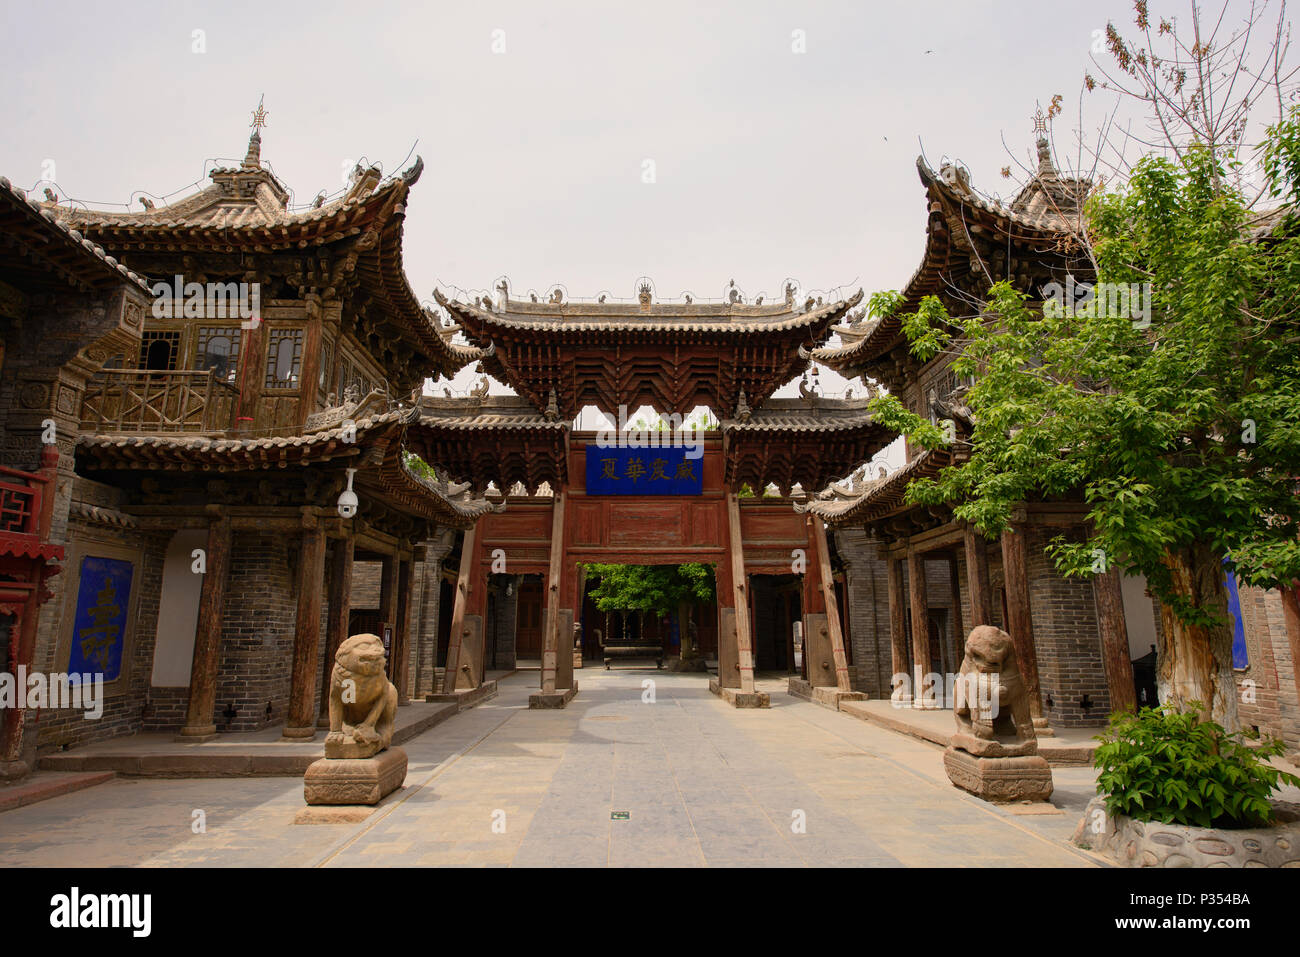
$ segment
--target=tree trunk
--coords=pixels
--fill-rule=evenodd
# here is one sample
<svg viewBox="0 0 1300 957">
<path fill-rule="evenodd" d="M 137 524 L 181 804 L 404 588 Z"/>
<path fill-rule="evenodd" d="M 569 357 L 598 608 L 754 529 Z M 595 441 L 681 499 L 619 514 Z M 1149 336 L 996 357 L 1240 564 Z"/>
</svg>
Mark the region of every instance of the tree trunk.
<svg viewBox="0 0 1300 957">
<path fill-rule="evenodd" d="M 1190 625 L 1180 620 L 1166 604 L 1161 604 L 1162 633 L 1158 649 L 1157 688 L 1160 702 L 1185 711 L 1192 700 L 1201 702 L 1201 712 L 1231 732 L 1239 728 L 1236 687 L 1232 671 L 1232 635 L 1222 561 L 1207 548 L 1200 545 L 1166 554 L 1163 562 L 1170 571 L 1174 593 L 1220 621 L 1210 625 Z"/>
</svg>

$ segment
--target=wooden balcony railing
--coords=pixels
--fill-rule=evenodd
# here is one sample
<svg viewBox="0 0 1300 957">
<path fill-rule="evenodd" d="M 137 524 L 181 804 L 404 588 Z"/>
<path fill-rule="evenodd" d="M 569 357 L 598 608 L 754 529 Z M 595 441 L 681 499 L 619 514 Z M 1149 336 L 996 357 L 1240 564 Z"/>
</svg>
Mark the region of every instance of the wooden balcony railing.
<svg viewBox="0 0 1300 957">
<path fill-rule="evenodd" d="M 190 371 L 155 371 L 136 369 L 102 370 L 88 382 L 82 405 L 81 428 L 84 432 L 107 434 L 119 433 L 226 432 L 231 428 L 238 390 L 212 372 Z"/>
<path fill-rule="evenodd" d="M 42 450 L 39 469 L 36 473 L 0 466 L 0 559 L 8 559 L 16 556 L 41 559 L 62 558 L 62 547 L 49 545 L 46 541 L 52 520 L 54 488 L 57 471 L 58 453 L 54 446 L 45 446 Z M 12 565 L 6 565 L 6 569 L 12 572 Z"/>
</svg>

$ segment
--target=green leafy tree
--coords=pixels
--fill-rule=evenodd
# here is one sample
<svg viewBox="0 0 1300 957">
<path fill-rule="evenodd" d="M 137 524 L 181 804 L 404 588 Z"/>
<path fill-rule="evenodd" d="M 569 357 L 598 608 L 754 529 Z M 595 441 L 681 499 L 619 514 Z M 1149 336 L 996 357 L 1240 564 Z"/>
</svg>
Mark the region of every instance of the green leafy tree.
<svg viewBox="0 0 1300 957">
<path fill-rule="evenodd" d="M 1066 575 L 1089 575 L 1112 567 L 1145 575 L 1163 610 L 1158 682 L 1160 701 L 1184 709 L 1208 701 L 1212 718 L 1229 729 L 1238 727 L 1224 565 L 1249 585 L 1288 586 L 1300 575 L 1300 506 L 1296 478 L 1300 473 L 1300 241 L 1290 214 L 1261 219 L 1229 182 L 1213 152 L 1192 146 L 1176 159 L 1150 157 L 1139 162 L 1126 184 L 1090 199 L 1089 222 L 1100 284 L 1149 284 L 1149 322 L 1114 306 L 1039 310 L 1007 282 L 994 285 L 982 314 L 953 319 L 938 299 L 928 299 L 903 324 L 914 354 L 923 360 L 952 349 L 956 375 L 976 377 L 965 399 L 975 419 L 969 461 L 908 488 L 912 503 L 953 503 L 955 514 L 991 536 L 1003 531 L 1017 502 L 1084 494 L 1092 531 L 1087 541 L 1055 540 L 1049 552 Z M 1300 196 L 1300 119 L 1295 111 L 1269 131 L 1265 153 L 1270 193 L 1289 210 Z M 945 442 L 944 431 L 908 412 L 894 396 L 881 396 L 873 406 L 881 421 L 931 449 Z M 898 298 L 881 295 L 874 304 L 887 310 Z"/>
<path fill-rule="evenodd" d="M 679 633 L 685 640 L 690 605 L 711 602 L 715 593 L 713 565 L 701 563 L 687 563 L 676 566 L 648 566 L 592 563 L 585 566 L 589 576 L 597 580 L 588 593 L 600 611 L 633 611 L 647 613 L 661 619 L 674 614 L 678 617 Z"/>
</svg>

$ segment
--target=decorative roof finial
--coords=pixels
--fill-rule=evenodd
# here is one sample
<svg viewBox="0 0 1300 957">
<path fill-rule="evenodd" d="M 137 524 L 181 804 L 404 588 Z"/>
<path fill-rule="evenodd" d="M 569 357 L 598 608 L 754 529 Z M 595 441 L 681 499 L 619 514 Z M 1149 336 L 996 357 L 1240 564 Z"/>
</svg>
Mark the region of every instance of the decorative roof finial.
<svg viewBox="0 0 1300 957">
<path fill-rule="evenodd" d="M 253 131 L 250 137 L 247 153 L 242 165 L 247 168 L 260 168 L 260 129 L 266 126 L 268 113 L 263 107 L 264 95 L 259 98 L 259 106 L 252 114 L 252 120 L 251 127 Z"/>
<path fill-rule="evenodd" d="M 1052 160 L 1048 132 L 1048 123 L 1052 115 L 1051 111 L 1044 113 L 1039 105 L 1033 117 L 1038 159 L 1038 176 L 1043 177 L 1053 177 L 1057 174 Z"/>
</svg>

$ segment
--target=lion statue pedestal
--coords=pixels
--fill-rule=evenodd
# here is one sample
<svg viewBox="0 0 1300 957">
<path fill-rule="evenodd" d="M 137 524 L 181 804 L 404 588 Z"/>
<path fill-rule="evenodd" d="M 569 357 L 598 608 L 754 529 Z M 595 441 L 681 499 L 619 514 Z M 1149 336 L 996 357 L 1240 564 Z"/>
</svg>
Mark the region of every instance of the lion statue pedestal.
<svg viewBox="0 0 1300 957">
<path fill-rule="evenodd" d="M 308 767 L 304 780 L 304 796 L 308 805 L 374 805 L 403 784 L 407 769 L 407 755 L 401 748 L 391 747 L 397 708 L 397 691 L 386 675 L 386 657 L 381 638 L 372 634 L 360 634 L 343 641 L 336 655 L 329 690 L 329 731 L 324 744 L 325 756 Z"/>
<path fill-rule="evenodd" d="M 986 625 L 971 630 L 955 689 L 954 716 L 958 727 L 944 754 L 945 770 L 954 785 L 991 802 L 1047 801 L 1054 788 L 1049 764 L 1037 751 L 1037 741 L 1011 635 L 995 627 Z"/>
</svg>

